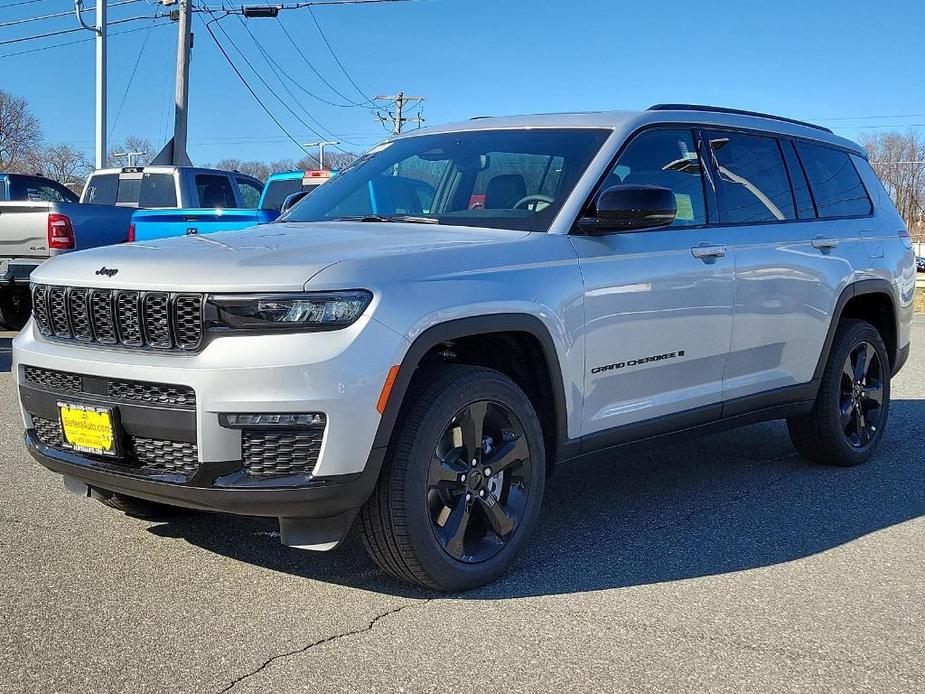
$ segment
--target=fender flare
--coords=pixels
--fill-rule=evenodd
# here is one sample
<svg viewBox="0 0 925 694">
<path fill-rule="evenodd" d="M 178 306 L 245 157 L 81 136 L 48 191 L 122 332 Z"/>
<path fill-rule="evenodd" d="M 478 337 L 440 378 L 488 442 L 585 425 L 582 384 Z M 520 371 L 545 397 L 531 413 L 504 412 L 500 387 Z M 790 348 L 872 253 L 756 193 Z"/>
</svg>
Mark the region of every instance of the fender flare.
<svg viewBox="0 0 925 694">
<path fill-rule="evenodd" d="M 508 332 L 521 332 L 530 334 L 538 340 L 549 371 L 557 433 L 556 450 L 547 452 L 555 461 L 567 436 L 567 413 L 561 367 L 554 342 L 547 328 L 540 319 L 529 314 L 503 313 L 477 316 L 451 320 L 433 326 L 424 331 L 414 340 L 403 358 L 374 438 L 373 449 L 385 449 L 389 444 L 400 410 L 404 403 L 412 378 L 425 354 L 437 345 L 450 340 L 477 335 Z"/>
<path fill-rule="evenodd" d="M 854 282 L 845 287 L 837 300 L 827 332 L 824 344 L 813 376 L 813 380 L 821 380 L 829 355 L 836 331 L 847 303 L 855 297 L 868 294 L 884 294 L 889 298 L 893 308 L 896 335 L 899 336 L 899 312 L 897 308 L 893 285 L 885 279 L 867 279 Z M 895 363 L 898 354 L 890 354 L 891 363 Z"/>
</svg>

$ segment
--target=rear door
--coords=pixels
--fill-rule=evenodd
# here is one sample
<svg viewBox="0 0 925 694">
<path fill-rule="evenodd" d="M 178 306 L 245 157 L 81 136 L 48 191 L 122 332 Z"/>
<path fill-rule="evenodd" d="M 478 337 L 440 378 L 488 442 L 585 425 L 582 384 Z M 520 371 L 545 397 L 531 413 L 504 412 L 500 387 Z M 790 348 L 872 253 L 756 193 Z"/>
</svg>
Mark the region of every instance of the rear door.
<svg viewBox="0 0 925 694">
<path fill-rule="evenodd" d="M 805 172 L 794 146 L 801 149 L 805 144 L 767 134 L 726 130 L 712 130 L 704 132 L 712 153 L 711 163 L 718 186 L 720 232 L 723 242 L 734 249 L 736 293 L 732 343 L 725 379 L 726 415 L 737 414 L 736 406 L 748 409 L 754 404 L 738 399 L 812 381 L 836 299 L 853 263 L 864 253 L 854 220 L 820 219 Z M 838 171 L 819 172 L 819 180 L 841 175 Z M 854 194 L 867 199 L 860 179 Z"/>
<path fill-rule="evenodd" d="M 583 433 L 619 440 L 623 434 L 613 429 L 648 419 L 648 427 L 659 427 L 659 418 L 685 413 L 691 424 L 718 418 L 721 408 L 723 376 L 731 338 L 734 277 L 732 252 L 721 243 L 715 229 L 709 227 L 708 199 L 712 199 L 712 188 L 701 167 L 696 130 L 684 128 L 654 128 L 637 135 L 624 149 L 599 189 L 624 183 L 662 186 L 673 190 L 679 211 L 673 224 L 668 228 L 593 236 L 574 234 L 570 237 L 578 255 L 584 286 L 586 363 Z M 679 418 L 669 418 L 666 428 L 678 425 Z"/>
</svg>

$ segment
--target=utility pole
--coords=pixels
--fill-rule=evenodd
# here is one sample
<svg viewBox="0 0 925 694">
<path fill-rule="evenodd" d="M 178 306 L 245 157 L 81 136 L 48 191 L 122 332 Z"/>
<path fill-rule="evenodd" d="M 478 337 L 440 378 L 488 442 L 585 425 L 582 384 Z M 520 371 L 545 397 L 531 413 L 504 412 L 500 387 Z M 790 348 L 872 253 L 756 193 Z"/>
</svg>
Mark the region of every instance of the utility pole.
<svg viewBox="0 0 925 694">
<path fill-rule="evenodd" d="M 332 146 L 340 144 L 340 141 L 320 141 L 318 142 L 303 143 L 303 147 L 319 147 L 319 168 L 324 170 L 324 147 L 328 145 Z"/>
<path fill-rule="evenodd" d="M 120 158 L 125 157 L 127 161 L 126 162 L 126 167 L 132 167 L 134 164 L 134 157 L 144 156 L 148 152 L 142 151 L 136 152 L 125 152 L 115 153 L 111 156 L 114 158 Z"/>
<path fill-rule="evenodd" d="M 402 132 L 404 123 L 411 122 L 417 123 L 419 128 L 424 122 L 423 114 L 419 112 L 416 116 L 410 117 L 403 116 L 405 106 L 411 103 L 422 103 L 426 98 L 422 96 L 406 96 L 402 91 L 393 96 L 379 96 L 375 97 L 375 101 L 384 101 L 395 105 L 395 111 L 386 111 L 387 116 L 377 112 L 377 117 L 382 123 L 391 122 L 394 136 Z"/>
<path fill-rule="evenodd" d="M 96 83 L 95 106 L 96 113 L 95 136 L 95 168 L 99 169 L 105 167 L 107 163 L 107 144 L 106 140 L 107 130 L 107 55 L 106 0 L 96 0 L 95 26 L 88 25 L 84 20 L 81 14 L 83 0 L 75 0 L 75 14 L 82 28 L 96 33 Z"/>
<path fill-rule="evenodd" d="M 176 98 L 174 132 L 172 151 L 172 164 L 177 166 L 191 165 L 187 152 L 187 145 L 189 97 L 189 73 L 193 38 L 191 30 L 191 8 L 192 0 L 180 0 L 180 6 L 178 12 L 178 33 L 176 87 Z"/>
</svg>

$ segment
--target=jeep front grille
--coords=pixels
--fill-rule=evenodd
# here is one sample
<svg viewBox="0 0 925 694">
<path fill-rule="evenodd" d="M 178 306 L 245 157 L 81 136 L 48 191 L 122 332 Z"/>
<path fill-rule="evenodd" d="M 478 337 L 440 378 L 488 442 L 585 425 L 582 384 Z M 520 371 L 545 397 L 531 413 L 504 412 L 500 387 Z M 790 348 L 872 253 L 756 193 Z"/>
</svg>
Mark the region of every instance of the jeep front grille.
<svg viewBox="0 0 925 694">
<path fill-rule="evenodd" d="M 179 351 L 194 351 L 200 347 L 203 337 L 203 294 L 153 292 L 36 285 L 32 289 L 33 315 L 40 332 L 47 337 L 90 344 Z"/>
</svg>

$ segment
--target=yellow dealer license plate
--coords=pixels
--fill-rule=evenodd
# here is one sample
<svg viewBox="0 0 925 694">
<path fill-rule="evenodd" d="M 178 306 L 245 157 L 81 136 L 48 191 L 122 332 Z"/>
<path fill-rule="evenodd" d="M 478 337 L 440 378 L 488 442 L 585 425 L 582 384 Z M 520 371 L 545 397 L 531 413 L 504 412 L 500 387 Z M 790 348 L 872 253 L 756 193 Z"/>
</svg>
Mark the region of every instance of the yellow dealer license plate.
<svg viewBox="0 0 925 694">
<path fill-rule="evenodd" d="M 64 446 L 76 451 L 90 454 L 111 456 L 115 457 L 119 455 L 112 408 L 78 404 L 58 402 Z"/>
</svg>

